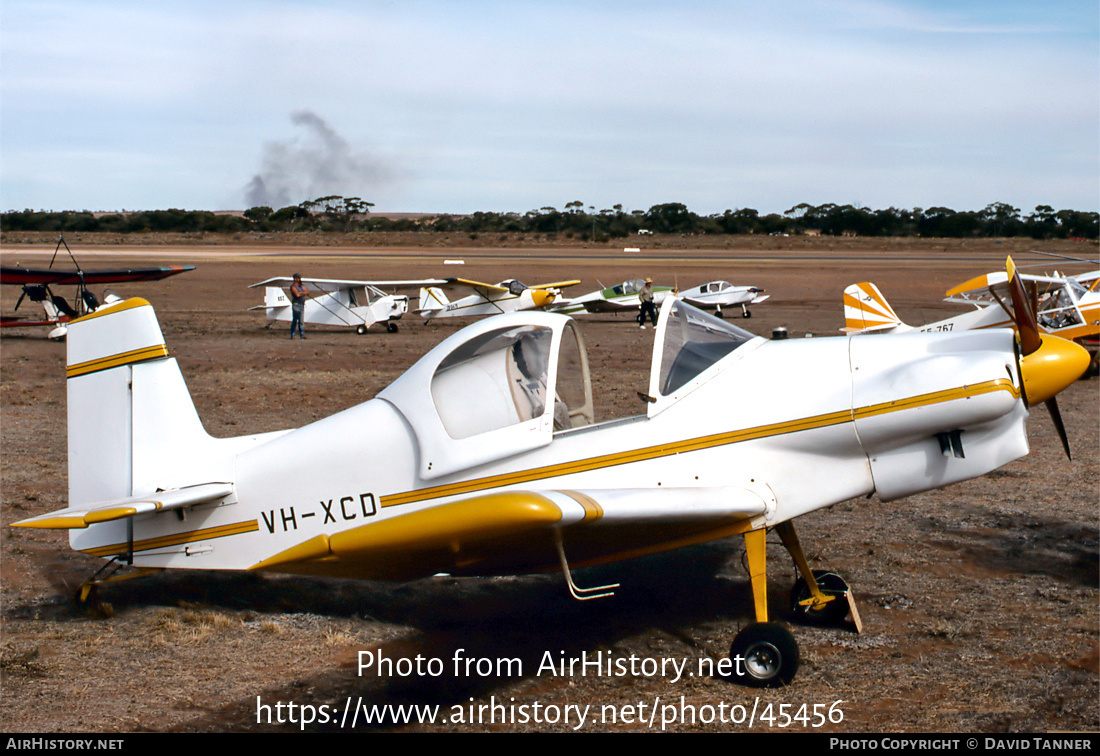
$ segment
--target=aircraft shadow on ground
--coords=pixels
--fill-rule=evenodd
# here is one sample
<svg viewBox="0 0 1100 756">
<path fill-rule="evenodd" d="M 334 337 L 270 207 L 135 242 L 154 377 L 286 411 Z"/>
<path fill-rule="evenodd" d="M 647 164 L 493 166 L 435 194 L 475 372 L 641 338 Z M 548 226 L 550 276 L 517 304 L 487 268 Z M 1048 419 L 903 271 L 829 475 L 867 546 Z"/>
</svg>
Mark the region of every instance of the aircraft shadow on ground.
<svg viewBox="0 0 1100 756">
<path fill-rule="evenodd" d="M 362 581 L 263 576 L 244 573 L 161 573 L 112 586 L 101 594 L 117 613 L 133 607 L 182 604 L 265 613 L 307 613 L 333 617 L 370 619 L 413 628 L 399 637 L 364 649 L 391 660 L 438 659 L 441 675 L 359 674 L 353 663 L 323 670 L 309 680 L 283 680 L 258 695 L 265 701 L 305 702 L 304 689 L 310 701 L 330 703 L 352 698 L 356 705 L 437 705 L 445 709 L 491 694 L 530 679 L 555 677 L 537 673 L 549 657 L 560 667 L 562 659 L 600 652 L 628 658 L 630 651 L 613 651 L 617 643 L 644 635 L 670 636 L 695 648 L 671 652 L 678 657 L 723 654 L 726 648 L 703 648 L 694 642 L 690 628 L 705 622 L 746 625 L 752 618 L 750 589 L 738 566 L 740 543 L 728 540 L 573 573 L 580 585 L 623 584 L 613 597 L 581 602 L 569 596 L 561 574 L 500 578 L 432 578 L 399 585 Z M 257 726 L 255 696 L 189 721 L 184 730 L 271 729 Z M 381 721 L 357 725 L 361 729 L 392 729 L 400 724 L 384 716 Z M 455 674 L 455 654 L 481 663 Z M 316 725 L 306 729 L 336 729 L 335 725 Z"/>
</svg>

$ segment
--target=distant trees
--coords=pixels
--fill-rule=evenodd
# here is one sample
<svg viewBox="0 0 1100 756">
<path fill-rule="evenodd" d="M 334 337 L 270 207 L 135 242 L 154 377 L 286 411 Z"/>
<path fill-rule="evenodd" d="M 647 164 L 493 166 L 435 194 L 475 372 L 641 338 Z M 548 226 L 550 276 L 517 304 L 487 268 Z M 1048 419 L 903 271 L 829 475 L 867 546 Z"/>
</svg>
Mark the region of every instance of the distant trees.
<svg viewBox="0 0 1100 756">
<path fill-rule="evenodd" d="M 666 234 L 801 234 L 954 238 L 979 237 L 1081 238 L 1096 239 L 1100 236 L 1100 213 L 1058 209 L 1040 204 L 1028 215 L 1007 203 L 995 202 L 978 211 L 958 211 L 945 207 L 872 209 L 850 205 L 800 203 L 781 214 L 762 215 L 752 208 L 728 209 L 722 213 L 701 217 L 681 203 L 665 203 L 627 212 L 620 203 L 598 211 L 579 200 L 569 201 L 561 211 L 549 205 L 522 213 L 480 211 L 464 215 L 442 215 L 412 220 L 370 216 L 373 204 L 358 197 L 330 195 L 279 209 L 259 205 L 245 210 L 243 216 L 177 209 L 98 215 L 85 211 L 50 212 L 27 210 L 0 214 L 0 230 L 13 231 L 209 232 L 214 233 L 251 231 L 270 232 L 430 231 L 449 233 L 504 233 L 558 235 L 601 243 L 645 231 Z"/>
</svg>

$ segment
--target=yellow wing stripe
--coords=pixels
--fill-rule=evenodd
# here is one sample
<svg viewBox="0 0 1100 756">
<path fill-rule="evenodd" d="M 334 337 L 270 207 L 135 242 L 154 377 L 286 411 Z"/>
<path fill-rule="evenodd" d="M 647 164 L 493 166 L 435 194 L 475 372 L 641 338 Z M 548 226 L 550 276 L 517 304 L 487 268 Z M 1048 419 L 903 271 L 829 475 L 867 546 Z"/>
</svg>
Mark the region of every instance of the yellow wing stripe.
<svg viewBox="0 0 1100 756">
<path fill-rule="evenodd" d="M 582 522 L 593 522 L 602 519 L 604 512 L 603 507 L 595 500 L 585 494 L 575 491 L 570 491 L 566 490 L 561 492 L 575 501 L 583 507 L 585 515 Z"/>
<path fill-rule="evenodd" d="M 850 410 L 844 410 L 783 422 L 723 433 L 535 468 L 381 496 L 381 507 L 396 506 L 583 472 L 666 457 L 687 452 L 841 424 L 855 419 L 905 410 L 1003 390 L 1019 398 L 1019 391 L 1008 378 L 979 383 Z"/>
<path fill-rule="evenodd" d="M 126 542 L 95 547 L 81 551 L 93 556 L 106 557 L 131 551 L 136 552 L 168 547 L 243 534 L 259 530 L 258 519 L 241 522 L 135 541 L 132 546 Z"/>
<path fill-rule="evenodd" d="M 71 378 L 120 366 L 169 356 L 166 345 L 160 344 L 128 351 L 68 366 L 66 377 Z"/>
</svg>

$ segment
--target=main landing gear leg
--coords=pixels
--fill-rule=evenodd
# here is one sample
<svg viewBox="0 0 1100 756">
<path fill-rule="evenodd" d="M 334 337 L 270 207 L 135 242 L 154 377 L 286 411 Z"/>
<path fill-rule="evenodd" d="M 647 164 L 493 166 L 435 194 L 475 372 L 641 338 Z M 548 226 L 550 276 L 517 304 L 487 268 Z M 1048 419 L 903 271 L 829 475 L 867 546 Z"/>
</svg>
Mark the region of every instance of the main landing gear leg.
<svg viewBox="0 0 1100 756">
<path fill-rule="evenodd" d="M 752 687 L 774 687 L 789 684 L 797 671 L 799 664 L 799 655 L 797 645 L 789 631 L 780 624 L 768 622 L 766 566 L 766 529 L 759 529 L 744 533 L 756 622 L 740 631 L 731 645 L 730 656 L 732 668 L 730 679 Z"/>
</svg>

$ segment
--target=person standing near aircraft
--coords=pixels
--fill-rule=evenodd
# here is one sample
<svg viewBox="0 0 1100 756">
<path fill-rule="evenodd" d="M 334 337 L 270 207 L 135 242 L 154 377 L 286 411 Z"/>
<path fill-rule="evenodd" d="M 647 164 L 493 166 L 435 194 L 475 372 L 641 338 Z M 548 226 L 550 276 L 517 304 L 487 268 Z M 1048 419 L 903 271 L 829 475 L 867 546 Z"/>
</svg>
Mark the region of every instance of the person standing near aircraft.
<svg viewBox="0 0 1100 756">
<path fill-rule="evenodd" d="M 307 291 L 302 282 L 300 274 L 294 274 L 290 291 L 292 306 L 292 316 L 290 330 L 290 339 L 294 338 L 296 328 L 301 339 L 305 338 L 304 334 L 303 315 Z"/>
<path fill-rule="evenodd" d="M 654 327 L 657 326 L 658 317 L 656 308 L 654 302 L 654 294 L 652 286 L 652 279 L 648 276 L 645 280 L 645 284 L 639 293 L 640 307 L 638 318 L 640 328 L 645 329 L 645 323 L 648 316 L 651 320 Z"/>
</svg>

